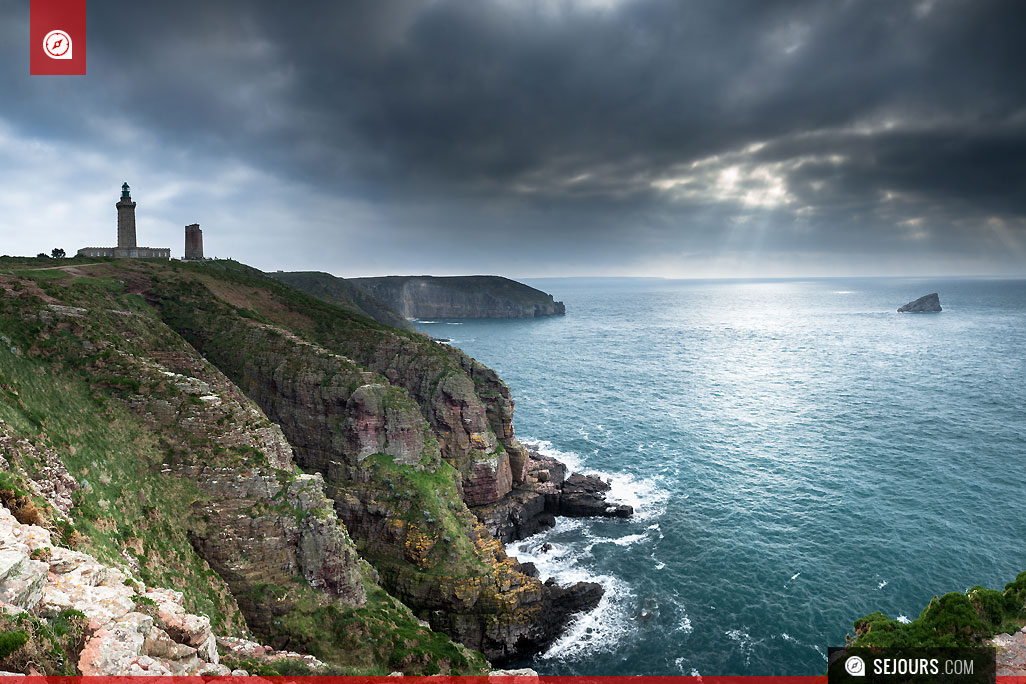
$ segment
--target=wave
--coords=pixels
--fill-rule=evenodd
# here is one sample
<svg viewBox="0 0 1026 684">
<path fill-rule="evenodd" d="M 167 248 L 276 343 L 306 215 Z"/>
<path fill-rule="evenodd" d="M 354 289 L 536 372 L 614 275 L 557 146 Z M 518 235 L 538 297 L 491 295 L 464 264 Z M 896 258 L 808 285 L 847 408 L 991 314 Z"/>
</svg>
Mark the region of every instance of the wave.
<svg viewBox="0 0 1026 684">
<path fill-rule="evenodd" d="M 642 533 L 624 536 L 624 537 L 608 539 L 600 539 L 595 543 L 612 543 L 622 547 L 626 547 L 648 538 L 648 533 Z"/>
<path fill-rule="evenodd" d="M 584 654 L 602 652 L 612 652 L 617 649 L 624 637 L 636 629 L 628 605 L 635 597 L 626 583 L 618 578 L 607 575 L 589 576 L 588 581 L 597 582 L 604 588 L 604 594 L 597 607 L 591 611 L 581 614 L 571 622 L 566 631 L 540 658 L 565 660 L 578 658 Z"/>
<path fill-rule="evenodd" d="M 569 472 L 580 472 L 584 468 L 583 463 L 579 455 L 574 452 L 565 452 L 555 448 L 550 441 L 530 438 L 520 438 L 522 443 L 535 449 L 542 455 L 557 459 L 566 465 Z"/>
<path fill-rule="evenodd" d="M 699 677 L 699 684 L 701 681 L 701 677 L 700 673 L 696 668 L 692 667 L 689 670 L 684 667 L 688 660 L 684 657 L 679 657 L 674 660 L 674 664 L 677 666 L 681 673 L 689 672 L 690 677 Z"/>
<path fill-rule="evenodd" d="M 587 520 L 578 518 L 558 518 L 554 528 L 506 546 L 507 555 L 516 557 L 522 562 L 530 562 L 534 564 L 541 579 L 553 578 L 558 585 L 565 586 L 581 581 L 594 582 L 602 585 L 604 593 L 595 609 L 575 617 L 562 635 L 539 658 L 544 659 L 573 660 L 590 653 L 615 651 L 625 637 L 637 628 L 631 606 L 636 597 L 627 583 L 618 577 L 593 573 L 579 562 L 587 558 L 594 543 L 612 542 L 627 545 L 634 542 L 625 539 L 596 539 L 587 533 Z M 579 542 L 568 543 L 562 540 L 568 533 L 581 535 L 593 543 L 585 545 Z"/>
<path fill-rule="evenodd" d="M 678 602 L 677 606 L 680 618 L 678 624 L 678 631 L 684 634 L 691 634 L 694 630 L 692 623 L 689 616 L 686 611 L 685 607 Z"/>
<path fill-rule="evenodd" d="M 737 642 L 741 655 L 743 656 L 746 667 L 751 665 L 751 657 L 756 645 L 760 644 L 763 640 L 754 640 L 748 632 L 746 627 L 728 630 L 723 634 L 733 641 Z"/>
</svg>

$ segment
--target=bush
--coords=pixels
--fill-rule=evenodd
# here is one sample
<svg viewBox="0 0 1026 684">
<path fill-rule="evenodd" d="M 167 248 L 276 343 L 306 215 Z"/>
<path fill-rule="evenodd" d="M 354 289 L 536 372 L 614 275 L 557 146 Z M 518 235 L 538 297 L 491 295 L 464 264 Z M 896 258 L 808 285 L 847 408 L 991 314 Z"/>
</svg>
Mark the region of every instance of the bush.
<svg viewBox="0 0 1026 684">
<path fill-rule="evenodd" d="M 46 519 L 43 513 L 30 498 L 27 494 L 21 493 L 16 489 L 0 489 L 0 503 L 10 510 L 17 521 L 22 524 L 46 526 Z"/>
<path fill-rule="evenodd" d="M 898 647 L 931 647 L 954 646 L 966 647 L 978 645 L 998 633 L 1016 631 L 1026 622 L 1026 611 L 1024 601 L 1026 597 L 1026 571 L 1000 591 L 975 586 L 964 594 L 953 592 L 933 599 L 916 620 L 903 624 L 879 612 L 874 612 L 855 622 L 856 637 L 854 646 Z"/>
<path fill-rule="evenodd" d="M 30 554 L 30 559 L 38 561 L 47 562 L 52 558 L 53 553 L 51 548 L 48 547 L 44 548 L 38 548 L 33 550 Z"/>
<path fill-rule="evenodd" d="M 4 662 L 13 653 L 18 650 L 28 642 L 29 638 L 28 632 L 24 630 L 15 630 L 0 633 L 0 662 Z"/>
<path fill-rule="evenodd" d="M 25 614 L 0 617 L 0 629 L 7 630 L 0 633 L 0 670 L 25 673 L 31 668 L 45 675 L 62 675 L 69 676 L 79 674 L 76 667 L 79 656 L 89 635 L 88 620 L 84 614 L 74 610 L 65 610 L 49 620 L 44 620 Z"/>
</svg>

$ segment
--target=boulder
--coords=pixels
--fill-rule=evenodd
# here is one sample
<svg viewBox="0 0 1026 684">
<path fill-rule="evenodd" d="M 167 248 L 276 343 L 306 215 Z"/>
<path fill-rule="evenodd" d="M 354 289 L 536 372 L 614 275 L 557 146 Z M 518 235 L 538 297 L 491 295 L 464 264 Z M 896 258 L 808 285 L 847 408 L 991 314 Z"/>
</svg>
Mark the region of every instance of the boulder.
<svg viewBox="0 0 1026 684">
<path fill-rule="evenodd" d="M 594 475 L 585 475 L 574 473 L 564 481 L 560 501 L 559 515 L 571 517 L 582 517 L 597 516 L 626 518 L 633 515 L 633 507 L 626 505 L 606 502 L 605 493 L 610 490 L 610 485 Z"/>
</svg>

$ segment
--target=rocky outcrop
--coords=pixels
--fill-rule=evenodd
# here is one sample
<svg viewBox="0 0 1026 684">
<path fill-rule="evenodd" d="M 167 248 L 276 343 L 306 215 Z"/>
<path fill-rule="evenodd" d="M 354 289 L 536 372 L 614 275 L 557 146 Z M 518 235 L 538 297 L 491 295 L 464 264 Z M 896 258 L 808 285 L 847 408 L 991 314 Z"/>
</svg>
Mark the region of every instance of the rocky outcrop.
<svg viewBox="0 0 1026 684">
<path fill-rule="evenodd" d="M 104 565 L 88 554 L 53 545 L 47 529 L 19 523 L 5 507 L 0 506 L 0 614 L 10 619 L 29 614 L 44 624 L 81 613 L 86 624 L 86 638 L 74 661 L 77 672 L 87 676 L 175 675 L 179 676 L 245 674 L 221 664 L 219 649 L 230 655 L 266 663 L 292 659 L 302 663 L 313 673 L 326 665 L 310 655 L 280 651 L 241 638 L 215 636 L 208 617 L 190 613 L 183 606 L 183 593 L 168 589 L 147 587 L 127 569 Z M 41 667 L 16 651 L 7 659 L 28 669 Z"/>
<path fill-rule="evenodd" d="M 35 494 L 46 500 L 54 509 L 66 517 L 73 507 L 72 494 L 81 487 L 64 465 L 56 451 L 52 449 L 39 449 L 27 439 L 15 437 L 9 426 L 0 418 L 0 471 L 11 469 L 8 461 L 23 462 L 27 461 L 37 464 L 38 468 L 31 474 L 21 471 L 24 480 Z"/>
<path fill-rule="evenodd" d="M 565 314 L 565 306 L 548 294 L 519 282 L 498 276 L 467 276 L 445 277 L 419 276 L 389 276 L 369 278 L 357 278 L 348 280 L 407 318 L 531 318 Z"/>
<path fill-rule="evenodd" d="M 631 506 L 620 504 L 613 504 L 606 501 L 604 493 L 610 490 L 610 484 L 593 475 L 584 475 L 574 472 L 563 484 L 559 504 L 559 515 L 571 517 L 591 517 L 598 516 L 624 518 L 629 517 L 634 513 Z"/>
<path fill-rule="evenodd" d="M 125 402 L 153 427 L 171 436 L 179 430 L 194 441 L 197 435 L 214 443 L 204 448 L 186 439 L 174 440 L 178 445 L 190 444 L 164 463 L 165 471 L 189 479 L 205 496 L 194 503 L 189 532 L 193 547 L 229 585 L 251 629 L 269 637 L 276 611 L 268 609 L 256 596 L 264 585 L 286 585 L 300 579 L 344 605 L 362 605 L 366 599 L 358 553 L 325 493 L 321 475 L 299 472 L 291 445 L 278 427 L 220 371 L 192 351 L 163 349 L 145 355 L 113 355 L 104 360 L 103 372 L 152 381 L 160 390 L 127 398 Z M 220 455 L 246 453 L 246 461 Z M 291 605 L 284 601 L 277 612 Z"/>
<path fill-rule="evenodd" d="M 556 516 L 579 517 L 608 517 L 625 518 L 633 515 L 632 506 L 608 502 L 605 497 L 611 486 L 595 475 L 572 474 L 566 477 L 566 465 L 553 458 L 542 455 L 531 449 L 526 449 L 525 480 L 513 487 L 512 491 L 498 502 L 472 508 L 473 512 L 493 536 L 507 544 L 527 537 L 554 526 Z"/>
<path fill-rule="evenodd" d="M 1003 633 L 995 635 L 988 643 L 997 649 L 996 655 L 997 677 L 1026 677 L 1026 626 L 1020 630 L 1013 633 Z"/>
<path fill-rule="evenodd" d="M 7 508 L 0 506 L 0 614 L 14 617 L 29 613 L 44 621 L 67 615 L 66 611 L 80 611 L 88 622 L 89 635 L 77 660 L 77 670 L 84 675 L 139 675 L 143 674 L 208 675 L 227 675 L 232 671 L 220 664 L 215 641 L 207 617 L 187 613 L 182 605 L 182 594 L 171 590 L 145 588 L 126 570 L 103 565 L 90 555 L 53 545 L 49 531 L 42 527 L 19 523 Z M 8 659 L 19 661 L 17 651 Z"/>
<path fill-rule="evenodd" d="M 924 313 L 941 312 L 942 308 L 939 301 L 939 296 L 936 292 L 921 297 L 902 306 L 897 311 L 903 313 Z"/>
</svg>

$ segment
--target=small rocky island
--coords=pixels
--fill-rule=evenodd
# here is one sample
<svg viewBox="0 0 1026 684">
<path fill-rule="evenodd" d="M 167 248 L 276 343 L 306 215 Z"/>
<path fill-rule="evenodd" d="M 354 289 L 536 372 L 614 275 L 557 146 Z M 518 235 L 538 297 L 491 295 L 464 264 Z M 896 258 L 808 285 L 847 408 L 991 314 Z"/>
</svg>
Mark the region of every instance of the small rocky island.
<svg viewBox="0 0 1026 684">
<path fill-rule="evenodd" d="M 939 301 L 938 293 L 931 293 L 908 303 L 896 310 L 900 313 L 928 313 L 941 312 L 942 308 Z"/>
</svg>

